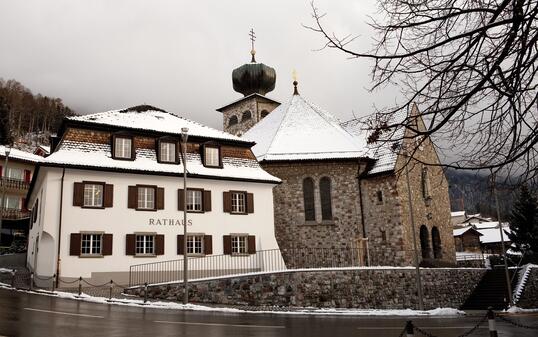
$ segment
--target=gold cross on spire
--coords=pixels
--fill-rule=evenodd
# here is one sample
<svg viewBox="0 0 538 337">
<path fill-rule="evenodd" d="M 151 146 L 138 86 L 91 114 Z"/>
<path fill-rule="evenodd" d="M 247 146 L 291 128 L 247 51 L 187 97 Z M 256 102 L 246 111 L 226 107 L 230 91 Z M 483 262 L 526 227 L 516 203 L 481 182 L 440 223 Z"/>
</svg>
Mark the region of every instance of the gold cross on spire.
<svg viewBox="0 0 538 337">
<path fill-rule="evenodd" d="M 251 62 L 256 62 L 255 59 L 255 55 L 254 42 L 256 38 L 255 33 L 252 27 L 249 33 L 250 38 L 251 42 L 251 47 L 252 45 L 251 52 L 252 58 Z"/>
</svg>

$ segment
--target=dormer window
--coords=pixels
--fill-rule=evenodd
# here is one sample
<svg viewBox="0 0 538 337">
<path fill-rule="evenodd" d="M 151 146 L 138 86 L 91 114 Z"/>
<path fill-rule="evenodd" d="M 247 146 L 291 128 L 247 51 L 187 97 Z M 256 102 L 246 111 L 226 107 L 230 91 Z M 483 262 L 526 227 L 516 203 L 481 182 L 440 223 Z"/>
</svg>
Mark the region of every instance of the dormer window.
<svg viewBox="0 0 538 337">
<path fill-rule="evenodd" d="M 169 140 L 160 140 L 158 143 L 159 152 L 158 155 L 158 160 L 159 162 L 168 163 L 177 163 L 178 159 L 177 153 L 177 142 L 176 142 Z"/>
<path fill-rule="evenodd" d="M 129 136 L 118 135 L 114 135 L 113 140 L 113 159 L 122 159 L 133 160 L 134 158 L 133 138 Z"/>
<path fill-rule="evenodd" d="M 203 150 L 203 154 L 204 166 L 209 167 L 221 167 L 220 148 L 219 146 L 213 145 L 204 145 Z"/>
</svg>

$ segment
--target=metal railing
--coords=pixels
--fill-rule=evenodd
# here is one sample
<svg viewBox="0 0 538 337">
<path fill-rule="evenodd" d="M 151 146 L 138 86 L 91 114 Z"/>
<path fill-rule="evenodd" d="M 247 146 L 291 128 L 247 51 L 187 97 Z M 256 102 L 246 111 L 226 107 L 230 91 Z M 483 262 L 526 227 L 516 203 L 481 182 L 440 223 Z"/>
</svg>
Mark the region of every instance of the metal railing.
<svg viewBox="0 0 538 337">
<path fill-rule="evenodd" d="M 0 187 L 4 187 L 10 189 L 24 190 L 28 190 L 29 188 L 30 183 L 26 181 L 18 179 L 11 178 L 5 177 L 0 177 Z"/>
<path fill-rule="evenodd" d="M 215 255 L 199 257 L 188 257 L 188 272 L 190 280 L 258 272 L 273 272 L 294 269 L 331 268 L 365 266 L 366 262 L 364 250 L 356 248 L 345 248 L 341 249 L 329 248 L 294 248 L 290 249 L 278 249 L 258 251 L 254 254 L 244 255 Z M 146 283 L 152 284 L 166 282 L 178 281 L 182 279 L 183 267 L 183 259 L 165 261 L 132 265 L 129 272 L 129 285 L 134 286 Z"/>
<path fill-rule="evenodd" d="M 5 219 L 15 220 L 29 218 L 30 216 L 30 211 L 28 210 L 22 209 L 2 208 L 0 206 L 0 211 L 2 214 L 2 218 Z"/>
</svg>

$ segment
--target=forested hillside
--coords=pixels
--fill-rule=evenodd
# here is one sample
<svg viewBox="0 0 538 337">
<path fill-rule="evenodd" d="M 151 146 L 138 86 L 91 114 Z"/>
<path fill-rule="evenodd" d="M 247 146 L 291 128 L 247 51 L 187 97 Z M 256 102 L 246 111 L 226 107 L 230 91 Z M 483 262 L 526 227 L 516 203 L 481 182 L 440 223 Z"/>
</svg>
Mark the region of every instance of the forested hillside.
<svg viewBox="0 0 538 337">
<path fill-rule="evenodd" d="M 31 90 L 14 79 L 4 80 L 0 78 L 0 141 L 5 142 L 10 135 L 15 142 L 28 142 L 29 137 L 33 143 L 34 142 L 43 144 L 48 142 L 48 136 L 51 132 L 55 132 L 64 116 L 74 115 L 76 113 L 63 103 L 61 98 L 50 97 L 39 94 L 33 94 Z M 7 134 L 8 130 L 10 130 L 10 134 Z"/>
</svg>

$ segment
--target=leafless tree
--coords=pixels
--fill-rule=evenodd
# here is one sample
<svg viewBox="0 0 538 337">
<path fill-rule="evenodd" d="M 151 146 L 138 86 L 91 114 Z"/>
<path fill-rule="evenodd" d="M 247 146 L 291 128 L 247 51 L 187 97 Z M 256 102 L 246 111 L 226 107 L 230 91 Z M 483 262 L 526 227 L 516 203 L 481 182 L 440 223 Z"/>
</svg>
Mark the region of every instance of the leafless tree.
<svg viewBox="0 0 538 337">
<path fill-rule="evenodd" d="M 472 170 L 487 169 L 509 176 L 518 176 L 524 180 L 538 178 L 538 82 L 536 77 L 538 64 L 538 0 L 378 0 L 380 19 L 372 18 L 370 24 L 377 33 L 373 50 L 362 52 L 352 49 L 353 35 L 339 37 L 329 31 L 322 21 L 325 17 L 312 2 L 313 25 L 305 27 L 323 35 L 325 40 L 324 48 L 333 48 L 341 51 L 353 58 L 374 60 L 372 90 L 389 85 L 397 85 L 403 93 L 403 99 L 394 105 L 377 111 L 368 121 L 373 131 L 373 142 L 381 133 L 404 134 L 394 131 L 403 128 L 410 129 L 414 137 L 421 141 L 413 143 L 419 145 L 427 136 L 442 140 L 438 144 L 446 144 L 449 151 L 458 153 L 458 159 L 442 163 L 447 167 Z M 406 111 L 413 102 L 417 104 L 426 123 L 426 130 L 418 130 L 409 117 L 399 120 L 392 117 Z"/>
</svg>

